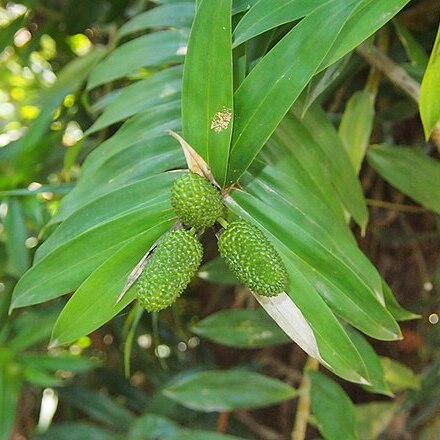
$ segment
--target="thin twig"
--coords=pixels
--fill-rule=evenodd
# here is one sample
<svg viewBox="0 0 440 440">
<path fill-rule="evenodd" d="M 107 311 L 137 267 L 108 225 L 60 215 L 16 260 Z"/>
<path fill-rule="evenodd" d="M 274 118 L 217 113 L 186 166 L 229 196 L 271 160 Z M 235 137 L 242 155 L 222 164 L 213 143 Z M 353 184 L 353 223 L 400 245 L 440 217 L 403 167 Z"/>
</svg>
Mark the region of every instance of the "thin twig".
<svg viewBox="0 0 440 440">
<path fill-rule="evenodd" d="M 409 205 L 378 200 L 374 199 L 368 199 L 367 197 L 366 201 L 367 205 L 380 208 L 396 211 L 411 213 L 417 213 L 417 214 L 429 212 L 427 209 L 420 207 Z"/>
<path fill-rule="evenodd" d="M 304 372 L 303 378 L 299 389 L 300 397 L 298 402 L 294 425 L 291 436 L 291 440 L 304 440 L 305 438 L 310 410 L 310 381 L 305 371 Z M 304 370 L 308 369 L 313 370 L 317 370 L 319 367 L 319 363 L 316 359 L 309 357 L 306 363 Z"/>
<path fill-rule="evenodd" d="M 252 432 L 265 440 L 283 440 L 283 436 L 277 432 L 270 428 L 257 422 L 247 411 L 239 411 L 234 413 L 235 417 Z"/>
</svg>

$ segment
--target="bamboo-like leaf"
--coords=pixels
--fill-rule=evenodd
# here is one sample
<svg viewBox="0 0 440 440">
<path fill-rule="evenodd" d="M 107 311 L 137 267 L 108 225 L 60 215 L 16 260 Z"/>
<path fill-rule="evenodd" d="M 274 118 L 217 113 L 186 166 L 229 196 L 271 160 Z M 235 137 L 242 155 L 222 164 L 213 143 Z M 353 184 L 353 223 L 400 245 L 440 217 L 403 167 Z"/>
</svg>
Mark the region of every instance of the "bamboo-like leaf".
<svg viewBox="0 0 440 440">
<path fill-rule="evenodd" d="M 283 24 L 288 23 L 308 15 L 319 7 L 324 5 L 328 6 L 333 0 L 261 0 L 247 12 L 234 30 L 234 48 L 254 37 Z"/>
<path fill-rule="evenodd" d="M 265 227 L 292 251 L 295 264 L 309 280 L 338 314 L 364 332 L 374 337 L 387 340 L 400 337 L 400 332 L 392 315 L 386 310 L 381 292 L 381 280 L 374 268 L 356 247 L 341 234 L 337 235 L 334 229 L 334 236 L 330 236 L 323 227 L 317 227 L 314 221 L 299 210 L 294 204 L 276 193 L 277 188 L 272 186 L 270 196 L 260 196 L 260 200 L 240 191 L 233 192 L 233 198 L 244 209 L 250 212 L 251 216 L 265 222 Z M 364 276 L 370 272 L 371 278 Z"/>
<path fill-rule="evenodd" d="M 359 173 L 370 139 L 372 129 L 374 114 L 374 101 L 372 95 L 369 91 L 365 90 L 356 92 L 348 101 L 339 127 L 339 135 L 349 155 L 356 173 Z"/>
<path fill-rule="evenodd" d="M 235 182 L 249 166 L 283 117 L 310 80 L 323 60 L 350 15 L 357 6 L 357 1 L 331 3 L 333 4 L 319 8 L 305 18 L 276 45 L 255 67 L 242 83 L 235 94 L 235 112 L 236 116 L 233 133 L 230 162 L 228 172 L 228 182 Z"/>
<path fill-rule="evenodd" d="M 120 39 L 132 33 L 142 31 L 151 28 L 171 27 L 175 28 L 184 27 L 182 28 L 190 27 L 194 16 L 195 8 L 194 2 L 182 2 L 178 4 L 172 4 L 160 6 L 139 14 L 135 16 L 121 27 L 118 32 L 118 38 Z"/>
<path fill-rule="evenodd" d="M 321 71 L 332 64 L 352 50 L 382 27 L 398 13 L 410 0 L 367 0 L 359 2 L 359 7 L 358 7 L 350 17 L 346 24 L 338 35 L 333 46 L 326 56 L 318 70 Z"/>
<path fill-rule="evenodd" d="M 161 133 L 166 130 L 180 127 L 180 101 L 155 107 L 139 114 L 127 121 L 116 134 L 104 142 L 91 153 L 83 165 L 80 178 L 74 190 L 62 200 L 59 210 L 50 222 L 55 223 L 65 219 L 75 211 L 95 199 L 119 188 L 124 185 L 170 169 L 177 168 L 184 164 L 184 157 L 178 145 L 168 135 Z"/>
<path fill-rule="evenodd" d="M 386 145 L 376 145 L 368 151 L 368 160 L 371 166 L 385 179 L 391 184 L 418 202 L 435 212 L 440 213 L 440 163 L 437 161 L 414 149 L 396 146 Z"/>
<path fill-rule="evenodd" d="M 283 257 L 289 274 L 289 284 L 287 292 L 313 332 L 313 338 L 317 343 L 320 356 L 323 360 L 325 365 L 337 374 L 349 380 L 364 383 L 368 383 L 367 373 L 363 361 L 347 334 L 324 301 L 314 287 L 297 267 L 297 263 L 291 249 L 291 239 L 277 236 L 273 226 L 276 221 L 278 230 L 280 219 L 277 215 L 274 221 L 272 215 L 272 208 L 262 204 L 255 199 L 240 191 L 235 191 L 226 201 L 229 207 L 237 214 L 256 224 L 266 234 Z M 285 313 L 283 307 L 278 307 L 280 316 Z M 295 327 L 297 320 L 289 321 L 291 327 Z M 292 329 L 294 335 L 300 329 Z"/>
<path fill-rule="evenodd" d="M 109 103 L 103 113 L 86 132 L 86 134 L 91 134 L 117 122 L 119 122 L 142 111 L 150 109 L 153 107 L 180 99 L 182 72 L 182 66 L 179 65 L 159 72 L 126 87 Z"/>
<path fill-rule="evenodd" d="M 231 30 L 231 0 L 225 0 L 214 2 L 203 0 L 198 7 L 195 19 L 192 28 L 185 61 L 182 96 L 182 117 L 183 137 L 202 157 L 207 163 L 211 169 L 217 182 L 222 186 L 225 182 L 233 120 L 233 104 Z"/>
<path fill-rule="evenodd" d="M 112 318 L 130 303 L 135 297 L 135 288 L 130 289 L 120 302 L 116 304 L 116 299 L 124 287 L 129 273 L 153 242 L 171 226 L 172 220 L 159 219 L 157 224 L 127 241 L 125 245 L 92 273 L 84 282 L 70 299 L 56 321 L 52 334 L 51 346 L 62 345 L 76 340 L 81 337 L 90 333 L 104 324 Z"/>
<path fill-rule="evenodd" d="M 24 241 L 27 239 L 27 231 L 21 201 L 16 198 L 10 198 L 7 207 L 8 207 L 7 214 L 4 220 L 4 230 L 6 242 L 6 251 L 8 255 L 8 272 L 18 278 L 30 267 L 30 255 Z"/>
<path fill-rule="evenodd" d="M 96 66 L 90 74 L 87 87 L 90 89 L 132 73 L 138 68 L 168 63 L 170 64 L 182 61 L 182 58 L 186 51 L 188 35 L 187 30 L 170 30 L 154 33 L 142 36 L 120 46 Z"/>
<path fill-rule="evenodd" d="M 163 391 L 164 395 L 188 408 L 204 412 L 223 411 L 231 411 L 244 408 L 260 408 L 293 398 L 296 394 L 296 390 L 279 380 L 244 370 L 231 370 L 227 371 L 211 371 L 199 372 L 181 379 L 167 387 Z"/>
<path fill-rule="evenodd" d="M 15 288 L 12 305 L 13 308 L 39 303 L 59 296 L 77 288 L 93 271 L 123 246 L 125 241 L 163 220 L 173 218 L 168 195 L 173 182 L 177 176 L 175 172 L 151 177 L 121 188 L 86 205 L 65 221 L 47 241 L 38 250 L 36 259 L 37 263 L 23 276 Z"/>
<path fill-rule="evenodd" d="M 422 121 L 426 138 L 429 138 L 436 125 L 440 120 L 440 27 L 439 27 L 426 70 L 421 85 L 419 105 L 420 110 L 420 114 Z"/>
<path fill-rule="evenodd" d="M 301 117 L 301 102 L 299 105 L 293 107 L 292 111 L 296 119 L 288 115 L 283 122 L 288 128 L 290 125 L 289 136 L 295 136 L 293 128 L 302 124 L 301 131 L 307 130 L 306 137 L 311 140 L 301 147 L 306 148 L 312 148 L 316 150 L 315 157 L 319 155 L 326 158 L 325 165 L 321 165 L 323 171 L 332 184 L 333 188 L 341 202 L 361 228 L 365 230 L 368 220 L 368 212 L 363 194 L 361 185 L 358 178 L 350 164 L 350 160 L 338 135 L 334 127 L 330 122 L 328 117 L 319 105 L 312 105 L 303 117 Z M 313 166 L 319 169 L 319 165 L 314 160 Z"/>
<path fill-rule="evenodd" d="M 356 419 L 355 408 L 349 397 L 341 387 L 323 374 L 315 371 L 308 371 L 307 373 L 311 382 L 311 406 L 313 415 L 316 417 L 319 429 L 325 440 L 358 440 L 356 425 Z"/>
<path fill-rule="evenodd" d="M 290 342 L 290 338 L 278 327 L 274 321 L 270 318 L 260 309 L 243 309 L 239 310 L 225 310 L 213 314 L 196 323 L 192 329 L 196 334 L 223 345 L 245 348 L 252 348 L 283 344 Z"/>
</svg>

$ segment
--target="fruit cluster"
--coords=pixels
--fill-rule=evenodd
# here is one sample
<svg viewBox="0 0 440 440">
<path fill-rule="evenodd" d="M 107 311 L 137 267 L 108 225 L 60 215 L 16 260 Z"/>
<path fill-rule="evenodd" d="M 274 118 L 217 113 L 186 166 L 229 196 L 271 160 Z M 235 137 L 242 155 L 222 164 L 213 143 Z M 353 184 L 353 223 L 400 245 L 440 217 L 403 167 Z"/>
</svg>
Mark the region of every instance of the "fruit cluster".
<svg viewBox="0 0 440 440">
<path fill-rule="evenodd" d="M 138 298 L 143 307 L 151 312 L 161 310 L 169 306 L 180 296 L 196 273 L 201 263 L 203 255 L 203 248 L 195 233 L 213 225 L 217 221 L 227 225 L 218 242 L 219 251 L 226 264 L 243 284 L 247 286 L 255 293 L 266 296 L 275 296 L 285 290 L 287 283 L 287 271 L 281 258 L 265 235 L 255 226 L 243 220 L 234 221 L 229 224 L 222 218 L 225 208 L 220 191 L 205 178 L 192 172 L 181 174 L 174 184 L 171 193 L 171 204 L 177 216 L 189 230 L 181 229 L 167 233 L 158 244 L 136 283 Z"/>
</svg>

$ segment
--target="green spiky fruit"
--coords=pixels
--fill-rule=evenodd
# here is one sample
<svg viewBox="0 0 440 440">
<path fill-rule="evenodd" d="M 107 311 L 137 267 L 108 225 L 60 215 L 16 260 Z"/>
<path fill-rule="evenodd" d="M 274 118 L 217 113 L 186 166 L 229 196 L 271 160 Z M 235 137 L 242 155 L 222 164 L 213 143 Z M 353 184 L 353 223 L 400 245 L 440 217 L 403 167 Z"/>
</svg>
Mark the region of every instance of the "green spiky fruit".
<svg viewBox="0 0 440 440">
<path fill-rule="evenodd" d="M 190 227 L 203 228 L 211 226 L 215 223 L 216 219 L 222 215 L 223 209 L 222 197 L 218 189 L 203 177 L 194 173 L 190 172 L 181 175 L 173 185 L 171 193 L 171 203 L 178 217 L 186 225 Z"/>
<path fill-rule="evenodd" d="M 169 233 L 161 240 L 149 260 L 138 280 L 136 285 L 138 298 L 142 306 L 149 312 L 158 311 L 168 307 L 178 298 L 185 289 L 195 274 L 201 262 L 203 254 L 203 248 L 199 240 L 192 232 L 184 230 L 178 230 Z"/>
<path fill-rule="evenodd" d="M 248 287 L 255 293 L 265 296 L 274 296 L 285 290 L 288 280 L 286 268 L 280 256 L 269 241 L 262 231 L 255 226 L 243 220 L 239 220 L 231 223 L 220 237 L 218 243 L 220 254 L 224 259 L 227 265 L 242 283 Z"/>
</svg>

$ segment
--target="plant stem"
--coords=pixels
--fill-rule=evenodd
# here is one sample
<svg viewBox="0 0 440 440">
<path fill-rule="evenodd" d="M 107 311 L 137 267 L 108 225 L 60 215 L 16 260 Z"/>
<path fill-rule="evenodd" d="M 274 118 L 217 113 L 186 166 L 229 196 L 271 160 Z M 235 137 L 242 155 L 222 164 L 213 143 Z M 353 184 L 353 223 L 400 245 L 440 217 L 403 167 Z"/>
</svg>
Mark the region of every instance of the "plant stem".
<svg viewBox="0 0 440 440">
<path fill-rule="evenodd" d="M 168 370 L 168 366 L 165 360 L 161 357 L 160 357 L 157 349 L 160 344 L 159 322 L 158 321 L 158 312 L 153 312 L 152 315 L 152 319 L 153 337 L 156 355 L 156 356 L 159 361 L 159 363 L 164 370 Z"/>
<path fill-rule="evenodd" d="M 398 211 L 410 213 L 423 213 L 430 212 L 426 208 L 415 206 L 403 204 L 384 201 L 380 200 L 372 199 L 367 198 L 366 201 L 367 205 L 375 207 Z"/>
<path fill-rule="evenodd" d="M 295 419 L 294 425 L 291 436 L 291 440 L 304 440 L 306 433 L 308 420 L 310 412 L 310 382 L 309 378 L 306 373 L 306 369 L 314 370 L 318 370 L 319 366 L 319 363 L 316 359 L 309 357 L 306 363 L 303 376 L 299 390 L 300 396 L 298 403 Z"/>
</svg>

